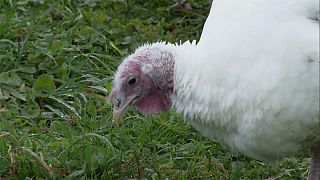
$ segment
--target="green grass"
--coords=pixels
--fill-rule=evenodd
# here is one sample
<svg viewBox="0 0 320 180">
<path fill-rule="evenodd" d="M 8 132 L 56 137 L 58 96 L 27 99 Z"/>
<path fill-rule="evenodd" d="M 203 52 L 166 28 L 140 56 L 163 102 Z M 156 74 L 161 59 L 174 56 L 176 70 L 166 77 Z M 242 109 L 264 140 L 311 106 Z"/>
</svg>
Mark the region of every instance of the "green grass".
<svg viewBox="0 0 320 180">
<path fill-rule="evenodd" d="M 57 1 L 41 0 L 0 0 L 0 179 L 58 179 L 62 178 L 75 179 L 119 179 L 132 178 L 163 179 L 209 179 L 295 179 L 307 177 L 308 158 L 304 157 L 288 159 L 273 165 L 264 164 L 248 157 L 241 156 L 226 150 L 214 141 L 204 138 L 185 122 L 181 116 L 171 112 L 158 116 L 145 117 L 132 110 L 120 127 L 113 127 L 111 121 L 111 106 L 104 100 L 110 89 L 113 72 L 122 59 L 140 45 L 161 40 L 175 42 L 199 38 L 203 24 L 208 14 L 211 0 L 160 0 L 152 1 L 134 0 L 61 0 Z"/>
</svg>

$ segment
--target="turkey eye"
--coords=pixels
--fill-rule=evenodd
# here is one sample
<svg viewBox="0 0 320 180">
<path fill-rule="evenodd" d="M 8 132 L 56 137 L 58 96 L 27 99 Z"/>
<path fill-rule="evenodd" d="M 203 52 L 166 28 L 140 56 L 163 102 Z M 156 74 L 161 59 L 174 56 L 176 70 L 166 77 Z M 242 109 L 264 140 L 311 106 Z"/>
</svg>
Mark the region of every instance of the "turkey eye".
<svg viewBox="0 0 320 180">
<path fill-rule="evenodd" d="M 136 82 L 136 78 L 130 78 L 128 81 L 128 85 L 134 85 Z"/>
</svg>

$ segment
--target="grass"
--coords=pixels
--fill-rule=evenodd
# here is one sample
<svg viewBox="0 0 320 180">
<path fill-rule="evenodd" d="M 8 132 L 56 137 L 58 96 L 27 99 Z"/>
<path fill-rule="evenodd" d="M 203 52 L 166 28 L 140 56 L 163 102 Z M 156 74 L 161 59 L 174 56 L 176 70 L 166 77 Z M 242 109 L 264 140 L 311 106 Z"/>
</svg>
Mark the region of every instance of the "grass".
<svg viewBox="0 0 320 180">
<path fill-rule="evenodd" d="M 104 100 L 110 90 L 113 72 L 122 59 L 140 45 L 146 42 L 164 41 L 175 42 L 199 38 L 203 24 L 208 14 L 211 0 L 160 0 L 152 1 L 134 0 L 110 0 L 106 1 L 92 0 L 61 0 L 57 1 L 41 0 L 0 0 L 0 179 L 124 179 L 128 178 L 169 179 L 292 179 L 305 178 L 307 174 L 308 158 L 304 157 L 287 159 L 275 165 L 265 164 L 250 158 L 239 155 L 226 150 L 214 141 L 204 138 L 187 124 L 180 115 L 170 112 L 157 116 L 145 117 L 132 110 L 120 127 L 113 127 L 111 121 L 111 106 Z"/>
</svg>

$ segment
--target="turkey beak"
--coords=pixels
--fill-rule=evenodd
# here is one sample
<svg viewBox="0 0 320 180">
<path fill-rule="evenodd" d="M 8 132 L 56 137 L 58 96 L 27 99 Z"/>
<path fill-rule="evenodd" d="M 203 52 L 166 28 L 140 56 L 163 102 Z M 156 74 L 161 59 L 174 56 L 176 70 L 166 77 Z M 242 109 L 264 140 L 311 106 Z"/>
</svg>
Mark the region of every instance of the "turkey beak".
<svg viewBox="0 0 320 180">
<path fill-rule="evenodd" d="M 124 96 L 120 95 L 113 99 L 114 108 L 113 109 L 113 114 L 112 123 L 117 124 L 119 124 L 127 112 L 129 108 L 129 107 L 136 98 L 137 97 L 131 97 L 125 98 Z"/>
</svg>

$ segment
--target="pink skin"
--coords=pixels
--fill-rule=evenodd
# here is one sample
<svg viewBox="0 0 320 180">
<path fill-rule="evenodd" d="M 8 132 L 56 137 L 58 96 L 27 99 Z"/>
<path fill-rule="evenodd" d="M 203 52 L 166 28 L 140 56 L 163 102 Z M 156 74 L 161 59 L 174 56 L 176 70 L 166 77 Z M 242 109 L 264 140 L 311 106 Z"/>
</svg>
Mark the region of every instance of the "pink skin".
<svg viewBox="0 0 320 180">
<path fill-rule="evenodd" d="M 117 121 L 121 120 L 127 110 L 126 105 L 132 105 L 138 108 L 139 111 L 145 114 L 158 114 L 168 110 L 171 106 L 171 96 L 173 92 L 173 56 L 168 52 L 158 52 L 158 49 L 146 49 L 126 58 L 123 63 L 119 67 L 115 76 L 113 89 L 109 97 L 110 101 L 114 103 L 114 120 Z M 148 64 L 148 70 L 143 69 L 146 64 Z M 135 79 L 133 83 L 129 81 Z M 172 62 L 168 64 L 169 61 Z"/>
<path fill-rule="evenodd" d="M 152 80 L 150 76 L 141 72 L 140 67 L 136 62 L 130 62 L 130 69 L 126 69 L 122 72 L 121 76 L 121 82 L 120 89 L 121 93 L 126 97 L 135 96 L 139 97 L 132 105 L 137 107 L 139 111 L 145 114 L 157 114 L 168 110 L 170 106 L 170 102 L 165 98 L 163 93 L 156 87 Z M 113 90 L 110 95 L 110 98 L 113 99 L 118 96 L 120 92 Z M 136 83 L 132 85 L 128 85 L 128 80 L 133 77 L 137 78 L 136 79 Z"/>
</svg>

